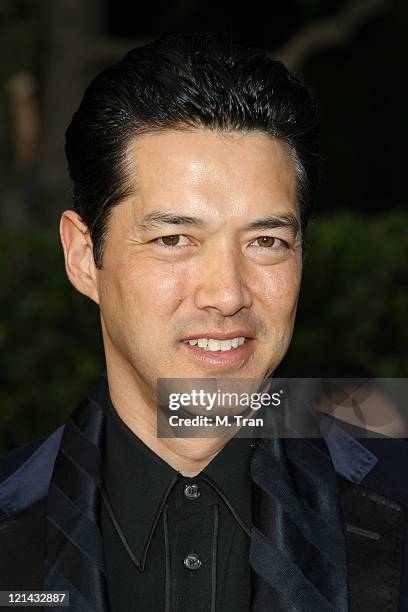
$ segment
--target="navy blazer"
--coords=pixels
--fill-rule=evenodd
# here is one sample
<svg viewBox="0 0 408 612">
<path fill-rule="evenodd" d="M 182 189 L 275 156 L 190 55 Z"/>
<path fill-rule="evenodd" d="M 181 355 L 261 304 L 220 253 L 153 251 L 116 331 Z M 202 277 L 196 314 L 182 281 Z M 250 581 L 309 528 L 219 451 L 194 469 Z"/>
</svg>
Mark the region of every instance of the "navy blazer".
<svg viewBox="0 0 408 612">
<path fill-rule="evenodd" d="M 66 590 L 70 592 L 71 609 L 76 611 L 107 610 L 106 583 L 104 575 L 103 544 L 98 522 L 98 510 L 100 502 L 99 453 L 104 424 L 103 405 L 108 391 L 106 378 L 102 377 L 88 398 L 80 405 L 66 425 L 59 428 L 45 439 L 21 447 L 0 457 L 0 590 Z M 348 612 L 399 612 L 408 611 L 408 547 L 406 509 L 408 505 L 408 446 L 405 441 L 387 438 L 367 438 L 356 440 L 351 437 L 326 439 L 334 471 L 344 544 L 346 567 L 344 585 L 340 568 L 343 556 L 339 554 L 338 585 L 346 595 L 346 603 L 336 607 L 324 602 L 310 608 L 298 604 L 290 612 Z M 287 454 L 294 462 L 306 460 L 309 447 L 304 440 L 285 440 Z M 254 598 L 253 610 L 259 612 L 268 610 L 287 611 L 285 607 L 273 606 L 265 595 Z M 263 455 L 259 453 L 255 461 L 261 462 Z M 290 583 L 284 585 L 285 591 L 290 590 Z"/>
</svg>

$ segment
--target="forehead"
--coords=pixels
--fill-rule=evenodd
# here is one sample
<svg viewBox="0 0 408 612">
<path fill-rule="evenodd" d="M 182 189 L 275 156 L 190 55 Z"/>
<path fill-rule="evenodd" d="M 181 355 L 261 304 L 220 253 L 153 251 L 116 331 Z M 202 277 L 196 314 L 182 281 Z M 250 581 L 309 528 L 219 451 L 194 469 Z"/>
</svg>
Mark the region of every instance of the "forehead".
<svg viewBox="0 0 408 612">
<path fill-rule="evenodd" d="M 289 146 L 285 143 L 260 132 L 238 132 L 222 133 L 206 129 L 189 130 L 170 130 L 136 137 L 129 147 L 129 179 L 134 190 L 139 212 L 145 214 L 154 209 L 168 209 L 186 212 L 192 209 L 204 216 L 210 213 L 214 216 L 244 214 L 262 209 L 271 213 L 270 208 L 279 208 L 279 212 L 297 212 L 295 165 Z"/>
</svg>

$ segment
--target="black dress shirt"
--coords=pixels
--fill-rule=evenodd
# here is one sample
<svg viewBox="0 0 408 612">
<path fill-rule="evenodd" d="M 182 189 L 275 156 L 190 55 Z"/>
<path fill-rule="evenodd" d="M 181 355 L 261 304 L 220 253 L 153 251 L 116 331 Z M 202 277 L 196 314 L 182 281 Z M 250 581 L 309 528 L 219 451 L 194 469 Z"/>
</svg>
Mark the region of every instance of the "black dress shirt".
<svg viewBox="0 0 408 612">
<path fill-rule="evenodd" d="M 252 491 L 249 469 L 253 441 L 249 439 L 232 438 L 201 473 L 193 478 L 185 477 L 171 467 L 141 441 L 120 418 L 111 404 L 107 411 L 107 420 L 103 471 L 105 500 L 101 508 L 101 521 L 104 543 L 110 611 L 177 612 L 247 612 L 250 604 L 251 578 L 249 559 Z"/>
</svg>

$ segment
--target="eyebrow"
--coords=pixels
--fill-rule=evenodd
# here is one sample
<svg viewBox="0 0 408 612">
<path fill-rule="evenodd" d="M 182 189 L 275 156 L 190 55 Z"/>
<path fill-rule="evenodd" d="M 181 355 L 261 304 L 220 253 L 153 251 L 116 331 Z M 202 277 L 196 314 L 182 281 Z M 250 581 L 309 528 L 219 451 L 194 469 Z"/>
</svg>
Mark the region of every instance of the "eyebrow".
<svg viewBox="0 0 408 612">
<path fill-rule="evenodd" d="M 150 230 L 164 225 L 187 225 L 204 226 L 205 222 L 201 219 L 192 216 L 180 215 L 174 213 L 168 212 L 155 211 L 143 217 L 143 218 L 139 226 L 142 229 Z"/>
<path fill-rule="evenodd" d="M 147 230 L 155 229 L 164 225 L 185 225 L 203 227 L 207 225 L 204 220 L 196 217 L 176 214 L 177 213 L 154 211 L 144 217 L 138 227 Z M 290 228 L 295 238 L 300 230 L 300 225 L 296 216 L 292 213 L 285 213 L 281 215 L 273 215 L 251 222 L 243 229 L 247 231 L 260 230 L 264 230 L 280 228 Z"/>
<path fill-rule="evenodd" d="M 292 213 L 285 213 L 285 214 L 274 216 L 269 216 L 265 218 L 257 220 L 253 222 L 246 226 L 245 230 L 263 230 L 281 228 L 289 228 L 292 232 L 294 236 L 297 236 L 300 230 L 300 225 L 298 220 L 296 216 Z"/>
</svg>

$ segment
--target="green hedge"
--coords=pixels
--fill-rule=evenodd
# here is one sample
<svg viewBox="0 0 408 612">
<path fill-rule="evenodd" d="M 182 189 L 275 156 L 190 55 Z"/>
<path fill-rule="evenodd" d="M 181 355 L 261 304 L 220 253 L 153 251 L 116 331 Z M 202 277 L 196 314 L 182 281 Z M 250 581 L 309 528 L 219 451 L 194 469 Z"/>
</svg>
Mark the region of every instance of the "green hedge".
<svg viewBox="0 0 408 612">
<path fill-rule="evenodd" d="M 56 232 L 33 229 L 0 234 L 1 261 L 0 266 L 0 451 L 45 434 L 64 421 L 104 366 L 97 305 L 78 294 L 71 286 L 65 276 L 62 252 Z M 408 310 L 407 273 L 408 255 L 408 212 L 398 210 L 393 212 L 369 217 L 349 212 L 319 218 L 310 227 L 308 253 L 305 263 L 303 286 L 294 340 L 283 367 L 285 375 L 323 364 L 345 362 L 355 364 L 376 376 L 402 377 L 407 375 L 408 326 L 406 322 Z"/>
<path fill-rule="evenodd" d="M 63 254 L 59 242 L 58 232 L 34 230 L 0 235 L 0 247 L 3 257 L 0 263 L 0 311 L 1 315 L 0 332 L 0 449 L 11 448 L 17 444 L 43 435 L 62 423 L 75 406 L 99 371 L 104 368 L 104 363 L 99 325 L 99 312 L 97 306 L 74 290 L 65 276 Z"/>
<path fill-rule="evenodd" d="M 325 371 L 328 364 L 347 364 L 345 375 L 355 370 L 357 377 L 360 370 L 378 377 L 404 377 L 408 375 L 408 215 L 407 211 L 397 211 L 369 216 L 348 212 L 322 217 L 312 223 L 309 233 L 309 248 L 305 262 L 303 282 L 293 343 L 285 363 L 285 370 L 289 373 L 315 370 L 319 376 L 319 365 Z"/>
</svg>

